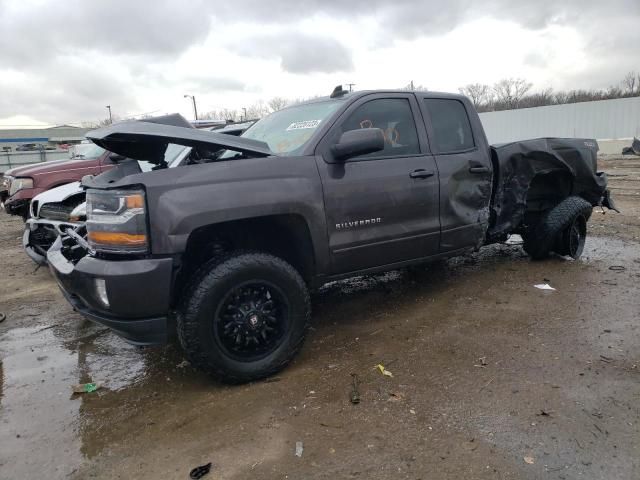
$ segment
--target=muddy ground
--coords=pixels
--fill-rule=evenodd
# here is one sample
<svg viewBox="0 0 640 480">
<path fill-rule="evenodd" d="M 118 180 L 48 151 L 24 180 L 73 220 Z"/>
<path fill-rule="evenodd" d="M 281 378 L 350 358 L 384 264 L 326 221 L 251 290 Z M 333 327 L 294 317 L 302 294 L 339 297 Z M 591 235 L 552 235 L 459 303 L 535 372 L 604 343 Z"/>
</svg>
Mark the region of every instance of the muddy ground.
<svg viewBox="0 0 640 480">
<path fill-rule="evenodd" d="M 269 381 L 233 387 L 216 384 L 184 363 L 176 347 L 146 348 L 132 347 L 105 329 L 85 321 L 66 304 L 46 269 L 37 270 L 20 248 L 22 221 L 0 214 L 0 309 L 7 317 L 0 325 L 0 479 L 57 478 L 186 479 L 191 467 L 213 461 L 212 479 L 320 478 L 469 479 L 640 479 L 640 158 L 602 160 L 622 214 L 594 214 L 585 254 L 579 262 L 556 258 L 541 262 L 530 262 L 517 244 L 493 246 L 430 268 L 399 271 L 332 284 L 313 296 L 314 325 L 300 357 L 287 369 Z M 105 381 L 105 387 L 93 393 L 73 395 L 69 385 L 91 381 Z M 360 405 L 348 401 L 353 373 L 360 375 Z M 533 284 L 548 282 L 557 291 L 540 291 Z M 373 367 L 382 362 L 394 377 L 385 376 Z M 294 455 L 296 441 L 304 442 L 301 458 Z"/>
</svg>

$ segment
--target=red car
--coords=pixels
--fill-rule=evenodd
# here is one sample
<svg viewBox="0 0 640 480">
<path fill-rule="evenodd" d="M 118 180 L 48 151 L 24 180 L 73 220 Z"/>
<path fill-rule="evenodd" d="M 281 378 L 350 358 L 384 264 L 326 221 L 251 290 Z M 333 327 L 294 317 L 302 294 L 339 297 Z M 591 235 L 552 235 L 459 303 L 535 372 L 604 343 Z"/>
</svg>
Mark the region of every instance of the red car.
<svg viewBox="0 0 640 480">
<path fill-rule="evenodd" d="M 96 175 L 116 166 L 110 159 L 111 153 L 95 145 L 91 144 L 82 154 L 69 160 L 51 161 L 43 163 L 16 167 L 6 171 L 0 185 L 0 198 L 7 213 L 21 216 L 26 220 L 29 214 L 29 205 L 32 198 L 42 192 L 61 185 L 80 180 L 86 175 Z"/>
</svg>

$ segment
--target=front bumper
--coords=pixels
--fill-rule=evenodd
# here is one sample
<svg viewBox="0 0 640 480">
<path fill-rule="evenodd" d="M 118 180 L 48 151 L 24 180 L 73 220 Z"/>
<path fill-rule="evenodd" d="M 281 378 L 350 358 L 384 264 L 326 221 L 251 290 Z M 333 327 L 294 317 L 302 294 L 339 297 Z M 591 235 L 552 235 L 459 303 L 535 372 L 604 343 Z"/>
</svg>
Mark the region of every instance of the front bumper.
<svg viewBox="0 0 640 480">
<path fill-rule="evenodd" d="M 47 258 L 50 269 L 64 295 L 74 309 L 90 320 L 108 327 L 112 329 L 130 343 L 141 345 L 149 345 L 166 343 L 168 336 L 168 319 L 173 260 L 168 258 L 112 261 L 100 259 L 87 255 L 74 264 L 63 255 L 62 237 L 58 237 L 47 253 Z M 96 279 L 104 280 L 109 303 L 108 307 L 101 301 L 96 286 Z"/>
<path fill-rule="evenodd" d="M 11 196 L 7 196 L 2 202 L 5 210 L 7 214 L 21 216 L 26 219 L 29 215 L 30 202 L 33 198 L 44 190 L 40 188 L 25 188 L 18 191 Z"/>
<path fill-rule="evenodd" d="M 23 235 L 23 247 L 28 256 L 37 264 L 42 265 L 46 265 L 46 252 L 54 237 L 64 234 L 65 228 L 77 228 L 81 223 L 65 222 L 33 217 L 26 220 L 25 225 L 25 229 Z M 34 234 L 39 230 L 41 231 L 46 229 L 49 232 L 47 236 L 49 237 L 47 241 L 40 243 L 34 238 Z"/>
<path fill-rule="evenodd" d="M 10 198 L 3 202 L 3 205 L 6 213 L 23 217 L 23 218 L 27 218 L 29 210 L 30 199 L 22 199 L 12 200 Z"/>
</svg>

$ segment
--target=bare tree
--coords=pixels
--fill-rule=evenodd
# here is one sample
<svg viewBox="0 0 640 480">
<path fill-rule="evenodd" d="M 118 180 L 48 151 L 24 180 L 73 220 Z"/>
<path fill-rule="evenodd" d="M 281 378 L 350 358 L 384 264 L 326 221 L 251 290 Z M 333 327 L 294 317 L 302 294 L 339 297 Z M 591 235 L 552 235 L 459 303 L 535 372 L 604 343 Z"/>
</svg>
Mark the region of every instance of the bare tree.
<svg viewBox="0 0 640 480">
<path fill-rule="evenodd" d="M 199 115 L 200 118 L 204 120 L 212 120 L 235 121 L 239 121 L 239 115 L 237 110 L 229 109 L 221 109 L 219 110 L 213 110 Z"/>
<path fill-rule="evenodd" d="M 122 119 L 118 116 L 113 114 L 112 118 L 112 122 L 109 118 L 99 120 L 85 121 L 81 122 L 81 126 L 84 128 L 99 128 L 108 126 L 114 123 L 118 123 Z"/>
<path fill-rule="evenodd" d="M 458 89 L 460 93 L 468 97 L 471 101 L 477 110 L 479 110 L 486 106 L 490 104 L 492 97 L 492 92 L 490 86 L 485 84 L 476 83 L 474 84 L 469 84 L 465 86 Z"/>
<path fill-rule="evenodd" d="M 257 119 L 261 118 L 269 113 L 269 107 L 263 100 L 259 100 L 253 104 L 246 109 L 246 118 L 243 120 L 252 119 Z"/>
<path fill-rule="evenodd" d="M 268 105 L 272 113 L 273 112 L 280 110 L 284 108 L 288 105 L 290 101 L 287 99 L 283 97 L 275 97 L 270 100 L 269 99 Z"/>
<path fill-rule="evenodd" d="M 638 74 L 634 71 L 629 71 L 626 75 L 622 81 L 621 84 L 624 93 L 632 95 L 640 92 L 640 74 Z"/>
<path fill-rule="evenodd" d="M 495 96 L 496 106 L 504 108 L 517 108 L 521 99 L 525 96 L 532 86 L 532 84 L 521 78 L 505 78 L 493 85 L 493 92 Z"/>
</svg>

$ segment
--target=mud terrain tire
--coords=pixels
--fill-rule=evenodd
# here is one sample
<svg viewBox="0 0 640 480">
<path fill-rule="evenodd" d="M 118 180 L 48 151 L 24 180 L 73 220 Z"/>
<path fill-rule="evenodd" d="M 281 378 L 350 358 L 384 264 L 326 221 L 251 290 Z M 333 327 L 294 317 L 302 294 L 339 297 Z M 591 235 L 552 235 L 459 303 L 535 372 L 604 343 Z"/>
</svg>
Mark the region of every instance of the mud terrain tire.
<svg viewBox="0 0 640 480">
<path fill-rule="evenodd" d="M 568 244 L 570 236 L 567 231 L 575 225 L 584 225 L 584 231 L 586 235 L 586 223 L 592 214 L 592 205 L 581 197 L 571 195 L 547 212 L 528 234 L 523 235 L 523 249 L 535 260 L 545 259 L 553 251 L 562 255 L 570 255 Z M 579 258 L 582 248 L 575 252 L 574 258 Z"/>
<path fill-rule="evenodd" d="M 284 368 L 300 350 L 310 324 L 311 314 L 309 293 L 306 284 L 296 269 L 280 258 L 265 253 L 249 252 L 232 252 L 209 262 L 196 272 L 187 288 L 179 309 L 177 319 L 177 331 L 180 344 L 190 362 L 216 379 L 226 383 L 242 383 L 260 379 L 274 374 Z M 259 342 L 265 343 L 259 348 Z M 254 354 L 260 348 L 265 349 Z"/>
</svg>

